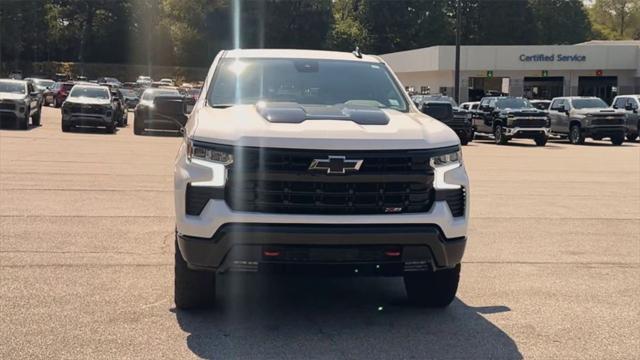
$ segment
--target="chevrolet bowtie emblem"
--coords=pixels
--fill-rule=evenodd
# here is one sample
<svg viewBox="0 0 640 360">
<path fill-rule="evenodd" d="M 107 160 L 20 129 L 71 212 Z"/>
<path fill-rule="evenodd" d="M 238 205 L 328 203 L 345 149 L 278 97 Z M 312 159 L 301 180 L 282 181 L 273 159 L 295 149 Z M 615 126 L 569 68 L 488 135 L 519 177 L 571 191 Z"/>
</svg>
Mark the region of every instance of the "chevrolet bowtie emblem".
<svg viewBox="0 0 640 360">
<path fill-rule="evenodd" d="M 328 156 L 328 159 L 314 159 L 309 166 L 309 170 L 315 170 L 326 171 L 327 174 L 344 174 L 347 172 L 354 172 L 359 170 L 364 160 L 356 160 L 348 159 L 344 156 Z"/>
</svg>

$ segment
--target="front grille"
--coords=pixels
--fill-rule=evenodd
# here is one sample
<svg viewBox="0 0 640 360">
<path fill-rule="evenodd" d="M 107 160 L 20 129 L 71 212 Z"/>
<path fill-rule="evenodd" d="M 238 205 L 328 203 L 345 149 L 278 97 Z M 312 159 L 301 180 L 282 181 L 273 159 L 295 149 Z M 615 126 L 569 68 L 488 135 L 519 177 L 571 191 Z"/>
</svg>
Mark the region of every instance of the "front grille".
<svg viewBox="0 0 640 360">
<path fill-rule="evenodd" d="M 0 109 L 5 110 L 15 110 L 16 106 L 14 103 L 0 103 Z"/>
<path fill-rule="evenodd" d="M 17 117 L 15 113 L 10 113 L 2 112 L 4 113 L 0 113 L 0 121 L 16 121 L 17 119 Z"/>
<path fill-rule="evenodd" d="M 547 125 L 547 118 L 545 117 L 533 117 L 529 118 L 517 118 L 513 119 L 511 123 L 513 127 L 529 128 L 546 127 Z"/>
<path fill-rule="evenodd" d="M 71 113 L 93 114 L 103 114 L 105 109 L 103 106 L 89 105 L 72 105 L 70 109 Z"/>
<path fill-rule="evenodd" d="M 237 211 L 302 214 L 370 214 L 424 212 L 429 210 L 434 200 L 433 179 L 433 172 L 429 164 L 430 157 L 437 154 L 450 152 L 456 150 L 451 148 L 432 151 L 419 150 L 391 151 L 326 151 L 261 148 L 236 148 L 234 152 L 235 162 L 229 169 L 225 198 L 230 208 Z M 330 156 L 343 156 L 348 160 L 363 160 L 360 169 L 340 175 L 328 174 L 326 170 L 308 170 L 314 159 L 326 159 Z"/>
<path fill-rule="evenodd" d="M 595 118 L 591 120 L 591 124 L 594 125 L 598 126 L 603 125 L 624 125 L 625 121 L 624 118 L 620 117 L 615 117 L 617 118 L 609 118 L 611 119 L 605 118 Z"/>
<path fill-rule="evenodd" d="M 433 191 L 430 184 L 415 182 L 376 182 L 352 183 L 345 179 L 345 181 L 328 183 L 324 182 L 282 181 L 254 181 L 232 182 L 227 187 L 226 198 L 231 208 L 239 211 L 281 213 L 329 214 L 370 214 L 412 212 L 427 212 L 431 206 L 433 199 Z"/>
</svg>

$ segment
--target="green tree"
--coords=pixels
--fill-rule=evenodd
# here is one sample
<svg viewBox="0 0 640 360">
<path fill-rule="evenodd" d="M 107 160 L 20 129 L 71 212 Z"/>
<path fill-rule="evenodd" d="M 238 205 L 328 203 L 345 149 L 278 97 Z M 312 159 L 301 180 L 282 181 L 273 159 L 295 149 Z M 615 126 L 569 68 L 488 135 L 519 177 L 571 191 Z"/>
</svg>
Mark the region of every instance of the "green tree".
<svg viewBox="0 0 640 360">
<path fill-rule="evenodd" d="M 585 7 L 581 0 L 530 0 L 531 5 L 535 19 L 537 38 L 536 42 L 540 44 L 573 44 L 583 42 L 589 39 L 591 32 L 591 24 Z"/>
<path fill-rule="evenodd" d="M 593 26 L 593 30 L 596 38 L 609 39 L 640 39 L 640 0 L 596 0 L 593 5 L 589 8 L 589 15 Z"/>
</svg>

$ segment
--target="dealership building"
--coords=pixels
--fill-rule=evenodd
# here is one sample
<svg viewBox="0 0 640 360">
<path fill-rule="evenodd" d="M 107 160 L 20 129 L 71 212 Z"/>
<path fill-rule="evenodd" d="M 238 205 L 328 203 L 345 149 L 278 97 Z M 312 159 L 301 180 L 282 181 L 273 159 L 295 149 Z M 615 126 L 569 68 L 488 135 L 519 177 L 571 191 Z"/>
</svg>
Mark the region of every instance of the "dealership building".
<svg viewBox="0 0 640 360">
<path fill-rule="evenodd" d="M 524 46 L 461 46 L 460 59 L 460 102 L 476 100 L 485 95 L 499 93 L 536 99 L 548 99 L 558 96 L 599 96 L 609 103 L 616 94 L 640 94 L 640 41 L 593 41 L 574 45 Z M 455 46 L 435 46 L 381 55 L 409 91 L 419 93 L 441 93 L 453 96 L 455 60 Z"/>
</svg>

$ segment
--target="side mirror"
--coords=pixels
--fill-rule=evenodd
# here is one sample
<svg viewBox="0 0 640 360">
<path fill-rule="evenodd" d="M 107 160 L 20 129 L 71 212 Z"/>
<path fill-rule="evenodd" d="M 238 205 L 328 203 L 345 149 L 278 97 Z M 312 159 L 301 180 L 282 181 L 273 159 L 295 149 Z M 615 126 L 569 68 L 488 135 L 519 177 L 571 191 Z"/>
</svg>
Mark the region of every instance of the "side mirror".
<svg viewBox="0 0 640 360">
<path fill-rule="evenodd" d="M 34 91 L 30 93 L 31 98 L 32 97 L 36 97 L 39 96 L 40 93 L 38 91 Z"/>
<path fill-rule="evenodd" d="M 193 107 L 194 102 L 190 101 L 189 99 L 182 96 L 158 96 L 153 100 L 154 106 L 153 111 L 154 117 L 166 122 L 171 122 L 175 124 L 177 130 L 182 134 L 188 118 L 190 111 Z M 188 108 L 190 104 L 191 108 Z"/>
<path fill-rule="evenodd" d="M 634 109 L 633 104 L 627 103 L 625 106 L 625 110 L 629 111 L 633 111 Z"/>
</svg>

